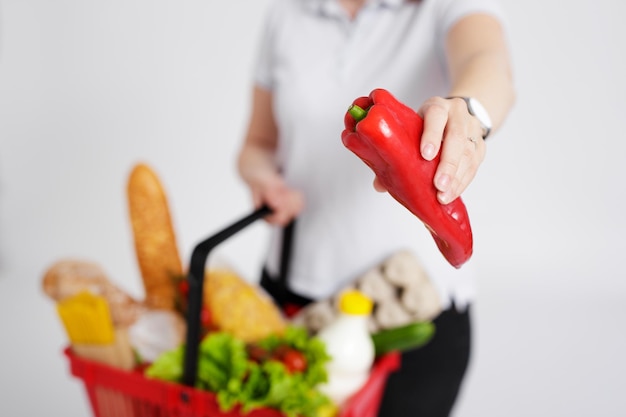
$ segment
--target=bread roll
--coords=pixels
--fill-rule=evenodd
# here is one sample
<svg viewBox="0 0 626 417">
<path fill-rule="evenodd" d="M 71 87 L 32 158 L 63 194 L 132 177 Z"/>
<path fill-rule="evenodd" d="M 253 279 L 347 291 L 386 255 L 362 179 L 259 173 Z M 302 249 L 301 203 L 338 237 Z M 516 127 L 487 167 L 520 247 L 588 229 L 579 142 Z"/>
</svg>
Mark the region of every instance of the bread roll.
<svg viewBox="0 0 626 417">
<path fill-rule="evenodd" d="M 183 275 L 182 265 L 177 245 L 166 196 L 162 186 L 157 176 L 150 167 L 144 164 L 137 164 L 133 169 L 128 180 L 127 193 L 130 217 L 133 232 L 136 255 L 144 286 L 146 298 L 144 303 L 151 308 L 175 310 L 176 289 L 174 279 Z"/>
<path fill-rule="evenodd" d="M 44 293 L 53 300 L 58 302 L 84 291 L 88 291 L 92 294 L 101 296 L 105 298 L 109 307 L 113 324 L 117 327 L 127 327 L 136 321 L 142 308 L 139 302 L 111 283 L 103 269 L 97 264 L 93 262 L 75 259 L 64 259 L 56 262 L 49 267 L 44 274 L 42 285 Z"/>
</svg>

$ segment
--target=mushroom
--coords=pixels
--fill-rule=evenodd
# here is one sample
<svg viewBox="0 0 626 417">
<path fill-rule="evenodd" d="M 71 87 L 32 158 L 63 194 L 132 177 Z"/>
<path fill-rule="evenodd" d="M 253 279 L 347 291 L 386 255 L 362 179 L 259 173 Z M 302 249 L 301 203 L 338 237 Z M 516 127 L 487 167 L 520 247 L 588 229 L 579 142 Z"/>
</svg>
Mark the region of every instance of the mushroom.
<svg viewBox="0 0 626 417">
<path fill-rule="evenodd" d="M 402 293 L 401 299 L 401 303 L 416 321 L 429 321 L 438 315 L 441 311 L 442 307 L 439 295 L 434 286 L 428 282 L 427 282 L 409 287 Z"/>
<path fill-rule="evenodd" d="M 407 287 L 423 281 L 428 281 L 428 277 L 422 266 L 414 255 L 410 251 L 404 250 L 396 253 L 389 258 L 383 265 L 383 273 L 386 279 L 393 284 L 406 288 Z"/>
<path fill-rule="evenodd" d="M 361 291 L 375 302 L 383 302 L 386 300 L 393 299 L 397 292 L 396 288 L 387 281 L 378 267 L 369 271 L 358 280 L 357 285 L 357 289 Z"/>
</svg>

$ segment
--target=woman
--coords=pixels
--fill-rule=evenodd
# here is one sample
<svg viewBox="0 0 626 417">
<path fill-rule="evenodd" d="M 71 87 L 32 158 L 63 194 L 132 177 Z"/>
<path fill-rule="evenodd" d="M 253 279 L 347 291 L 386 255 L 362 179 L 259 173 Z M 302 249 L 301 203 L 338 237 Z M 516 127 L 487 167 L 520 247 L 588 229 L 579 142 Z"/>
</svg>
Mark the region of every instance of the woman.
<svg viewBox="0 0 626 417">
<path fill-rule="evenodd" d="M 438 290 L 445 310 L 435 320 L 437 335 L 426 347 L 403 354 L 401 371 L 390 375 L 379 416 L 449 416 L 457 396 L 468 364 L 470 344 L 469 307 L 474 296 L 472 260 L 459 269 L 452 268 L 440 254 L 424 225 L 386 193 L 372 190 L 384 191 L 369 168 L 342 145 L 340 137 L 345 111 L 354 98 L 366 95 L 375 88 L 384 88 L 420 114 L 426 123 L 419 151 L 429 161 L 442 152 L 434 180 L 441 204 L 449 203 L 462 194 L 474 177 L 485 156 L 487 138 L 499 129 L 512 105 L 514 94 L 502 13 L 493 0 L 274 0 L 267 17 L 255 73 L 251 117 L 238 162 L 239 173 L 250 189 L 256 206 L 267 204 L 274 210 L 266 220 L 274 226 L 262 284 L 281 304 L 306 302 L 326 298 L 398 250 L 410 248 L 420 260 Z M 288 277 L 281 276 L 282 227 L 298 218 L 290 248 Z"/>
</svg>

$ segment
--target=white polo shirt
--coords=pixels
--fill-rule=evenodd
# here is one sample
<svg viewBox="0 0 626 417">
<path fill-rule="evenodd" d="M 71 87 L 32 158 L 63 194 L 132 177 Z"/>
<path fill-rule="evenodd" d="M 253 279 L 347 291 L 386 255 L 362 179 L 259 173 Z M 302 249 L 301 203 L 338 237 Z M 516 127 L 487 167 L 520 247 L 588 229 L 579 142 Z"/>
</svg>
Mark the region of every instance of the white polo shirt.
<svg viewBox="0 0 626 417">
<path fill-rule="evenodd" d="M 369 0 L 353 21 L 349 19 L 335 0 L 275 0 L 269 10 L 261 42 L 255 77 L 256 84 L 273 92 L 274 110 L 280 134 L 278 159 L 288 184 L 304 192 L 307 207 L 297 220 L 289 278 L 290 288 L 301 295 L 316 299 L 328 297 L 396 251 L 409 248 L 417 255 L 437 287 L 446 307 L 451 299 L 462 308 L 474 297 L 473 269 L 471 260 L 458 270 L 449 265 L 437 248 L 430 234 L 418 219 L 386 193 L 378 193 L 372 188 L 373 173 L 361 160 L 343 146 L 341 139 L 344 113 L 355 98 L 367 95 L 375 88 L 386 88 L 401 101 L 416 110 L 426 98 L 436 95 L 445 96 L 450 88 L 444 58 L 444 42 L 447 31 L 460 18 L 471 13 L 488 13 L 502 17 L 495 0 Z M 278 271 L 280 248 L 280 231 L 274 229 L 267 261 L 268 270 L 274 275 Z M 471 205 L 468 209 L 471 220 Z"/>
</svg>

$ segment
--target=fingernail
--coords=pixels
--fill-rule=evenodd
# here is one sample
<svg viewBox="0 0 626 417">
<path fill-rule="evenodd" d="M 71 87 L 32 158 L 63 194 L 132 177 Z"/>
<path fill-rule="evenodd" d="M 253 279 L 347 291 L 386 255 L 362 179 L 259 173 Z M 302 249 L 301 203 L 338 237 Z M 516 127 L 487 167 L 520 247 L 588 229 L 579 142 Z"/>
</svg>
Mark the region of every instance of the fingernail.
<svg viewBox="0 0 626 417">
<path fill-rule="evenodd" d="M 450 182 L 450 178 L 449 176 L 444 174 L 437 177 L 436 184 L 436 186 L 439 190 L 443 192 L 447 191 Z"/>
<path fill-rule="evenodd" d="M 439 193 L 438 196 L 438 200 L 443 204 L 447 204 L 449 201 L 449 194 L 447 193 Z"/>
<path fill-rule="evenodd" d="M 434 158 L 435 156 L 435 149 L 433 145 L 431 144 L 426 144 L 422 150 L 422 155 L 425 159 L 430 160 Z"/>
</svg>

